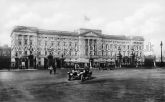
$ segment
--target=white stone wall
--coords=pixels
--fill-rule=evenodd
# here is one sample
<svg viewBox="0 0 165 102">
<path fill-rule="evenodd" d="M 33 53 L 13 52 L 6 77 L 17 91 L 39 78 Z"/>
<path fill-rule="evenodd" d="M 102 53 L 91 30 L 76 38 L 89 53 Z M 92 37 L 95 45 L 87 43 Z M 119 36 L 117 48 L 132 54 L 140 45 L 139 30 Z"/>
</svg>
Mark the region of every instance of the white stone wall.
<svg viewBox="0 0 165 102">
<path fill-rule="evenodd" d="M 119 48 L 120 46 L 122 56 L 130 56 L 132 52 L 132 48 L 134 49 L 134 53 L 139 57 L 141 54 L 141 56 L 145 55 L 143 53 L 144 44 L 143 41 L 122 40 L 110 39 L 104 39 L 98 36 L 90 37 L 94 34 L 92 33 L 91 32 L 89 37 L 87 36 L 62 36 L 55 34 L 48 34 L 42 33 L 36 34 L 38 33 L 33 33 L 26 31 L 28 32 L 13 32 L 13 34 L 11 36 L 11 50 L 12 48 L 11 54 L 11 58 L 14 59 L 17 51 L 18 57 L 25 56 L 25 51 L 27 51 L 27 55 L 31 54 L 30 53 L 30 46 L 32 50 L 33 48 L 33 55 L 39 59 L 36 60 L 41 62 L 41 65 L 44 65 L 44 58 L 48 56 L 50 52 L 52 53 L 54 57 L 62 57 L 62 54 L 64 58 L 72 59 L 85 58 L 90 57 L 88 56 L 90 55 L 86 56 L 85 45 L 85 39 L 93 39 L 93 41 L 96 40 L 96 53 L 98 53 L 94 56 L 101 56 L 104 58 L 108 58 L 115 59 L 119 52 Z M 25 44 L 25 36 L 27 39 L 27 44 Z M 30 41 L 32 41 L 32 45 L 30 45 Z M 21 45 L 19 45 L 19 42 L 21 42 Z M 88 53 L 90 52 L 89 50 Z M 129 49 L 128 47 L 129 45 Z"/>
</svg>

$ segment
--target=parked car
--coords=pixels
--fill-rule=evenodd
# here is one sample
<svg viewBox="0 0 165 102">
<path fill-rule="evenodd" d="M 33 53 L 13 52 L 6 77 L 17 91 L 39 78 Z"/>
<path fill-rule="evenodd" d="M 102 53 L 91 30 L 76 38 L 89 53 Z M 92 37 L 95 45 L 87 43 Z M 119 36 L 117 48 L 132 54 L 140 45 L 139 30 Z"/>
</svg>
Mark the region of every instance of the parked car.
<svg viewBox="0 0 165 102">
<path fill-rule="evenodd" d="M 83 81 L 91 79 L 92 74 L 92 70 L 91 72 L 88 68 L 78 68 L 73 70 L 69 72 L 68 73 L 68 79 L 69 81 L 74 80 L 79 80 Z"/>
</svg>

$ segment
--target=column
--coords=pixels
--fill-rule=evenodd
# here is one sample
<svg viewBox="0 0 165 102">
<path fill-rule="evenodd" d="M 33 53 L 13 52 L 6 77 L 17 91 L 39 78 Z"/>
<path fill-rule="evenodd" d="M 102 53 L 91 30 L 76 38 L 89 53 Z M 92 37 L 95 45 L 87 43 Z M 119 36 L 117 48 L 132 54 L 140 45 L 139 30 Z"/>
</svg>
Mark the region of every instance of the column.
<svg viewBox="0 0 165 102">
<path fill-rule="evenodd" d="M 88 39 L 88 57 L 90 53 L 90 44 L 89 43 L 90 39 Z"/>
<path fill-rule="evenodd" d="M 29 44 L 30 46 L 29 41 L 29 36 L 28 34 L 27 39 L 28 50 L 27 54 L 29 55 L 30 53 L 29 46 L 30 48 Z"/>
<path fill-rule="evenodd" d="M 96 56 L 97 54 L 96 43 L 96 38 L 94 41 L 94 52 Z"/>
<path fill-rule="evenodd" d="M 92 38 L 91 41 L 91 55 L 93 55 L 93 50 L 94 46 L 92 45 L 94 45 L 93 40 Z"/>
</svg>

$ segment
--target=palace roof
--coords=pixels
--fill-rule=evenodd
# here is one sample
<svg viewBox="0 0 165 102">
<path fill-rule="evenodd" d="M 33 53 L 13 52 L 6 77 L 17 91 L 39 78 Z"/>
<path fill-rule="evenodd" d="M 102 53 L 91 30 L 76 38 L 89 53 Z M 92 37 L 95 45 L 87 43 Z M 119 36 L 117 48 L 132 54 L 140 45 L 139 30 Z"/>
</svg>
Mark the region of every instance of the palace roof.
<svg viewBox="0 0 165 102">
<path fill-rule="evenodd" d="M 20 26 L 16 26 L 13 30 L 12 32 L 26 32 L 40 34 L 56 35 L 63 36 L 72 36 L 76 37 L 80 36 L 84 36 L 89 33 L 91 32 L 97 36 L 98 36 L 105 39 L 109 39 L 122 40 L 131 40 L 144 41 L 144 38 L 141 36 L 132 36 L 118 35 L 114 35 L 102 34 L 102 31 L 101 30 L 93 29 L 86 29 L 82 28 L 78 31 L 80 32 L 73 32 L 65 31 L 49 30 L 39 29 L 35 27 Z"/>
<path fill-rule="evenodd" d="M 133 40 L 144 41 L 144 38 L 141 36 L 132 36 L 118 35 L 111 35 L 103 34 L 103 36 L 102 34 L 103 38 L 107 39 L 111 39 L 122 40 Z"/>
<path fill-rule="evenodd" d="M 76 32 L 63 31 L 51 30 L 45 30 L 39 29 L 38 32 L 38 34 L 44 34 L 53 35 L 66 36 L 78 36 L 78 33 Z"/>
</svg>

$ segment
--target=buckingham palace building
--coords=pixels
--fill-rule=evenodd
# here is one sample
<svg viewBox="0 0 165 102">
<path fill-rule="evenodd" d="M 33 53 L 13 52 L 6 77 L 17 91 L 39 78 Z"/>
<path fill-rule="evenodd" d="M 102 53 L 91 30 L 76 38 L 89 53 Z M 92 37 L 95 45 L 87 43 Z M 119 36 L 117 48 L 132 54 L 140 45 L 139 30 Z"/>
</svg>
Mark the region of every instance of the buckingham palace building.
<svg viewBox="0 0 165 102">
<path fill-rule="evenodd" d="M 15 68 L 23 68 L 21 67 L 30 68 L 46 68 L 48 65 L 49 59 L 52 59 L 54 64 L 59 68 L 64 67 L 68 67 L 72 66 L 76 63 L 77 63 L 81 66 L 87 65 L 94 68 L 100 67 L 117 66 L 121 67 L 122 66 L 137 64 L 143 64 L 144 60 L 144 38 L 140 36 L 133 36 L 117 35 L 103 34 L 101 30 L 93 29 L 80 29 L 76 31 L 71 32 L 67 31 L 63 31 L 49 30 L 39 29 L 35 27 L 17 26 L 12 30 L 11 37 L 11 61 L 13 65 L 14 63 Z"/>
</svg>

